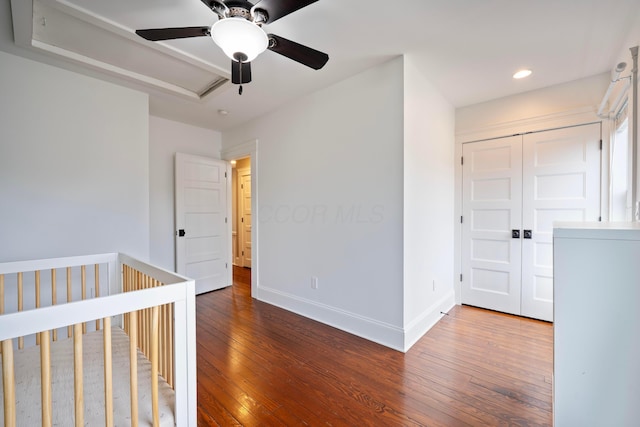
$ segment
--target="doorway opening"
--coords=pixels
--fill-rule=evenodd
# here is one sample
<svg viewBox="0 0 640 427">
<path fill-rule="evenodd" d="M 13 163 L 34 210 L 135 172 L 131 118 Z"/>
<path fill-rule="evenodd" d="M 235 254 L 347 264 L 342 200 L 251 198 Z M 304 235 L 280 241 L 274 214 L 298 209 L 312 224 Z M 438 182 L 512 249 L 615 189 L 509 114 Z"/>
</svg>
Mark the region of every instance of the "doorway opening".
<svg viewBox="0 0 640 427">
<path fill-rule="evenodd" d="M 233 283 L 251 286 L 252 248 L 252 209 L 251 196 L 252 192 L 251 181 L 251 160 L 249 156 L 231 161 L 232 169 L 231 177 L 232 199 L 232 242 L 233 276 Z"/>
</svg>

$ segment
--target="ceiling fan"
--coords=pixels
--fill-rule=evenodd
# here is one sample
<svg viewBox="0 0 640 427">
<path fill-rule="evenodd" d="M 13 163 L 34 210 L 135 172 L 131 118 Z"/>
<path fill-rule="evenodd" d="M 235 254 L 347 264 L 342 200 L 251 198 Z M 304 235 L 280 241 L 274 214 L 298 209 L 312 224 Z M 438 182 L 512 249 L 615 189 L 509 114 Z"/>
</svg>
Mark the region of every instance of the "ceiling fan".
<svg viewBox="0 0 640 427">
<path fill-rule="evenodd" d="M 240 85 L 238 93 L 242 94 L 242 84 L 251 82 L 251 62 L 261 53 L 268 49 L 316 70 L 321 69 L 327 62 L 329 58 L 327 54 L 276 35 L 266 33 L 262 27 L 313 3 L 319 0 L 260 0 L 254 4 L 245 0 L 200 0 L 218 16 L 219 20 L 210 27 L 185 27 L 148 29 L 136 30 L 136 34 L 150 41 L 157 41 L 195 37 L 210 36 L 232 61 L 232 83 Z"/>
</svg>

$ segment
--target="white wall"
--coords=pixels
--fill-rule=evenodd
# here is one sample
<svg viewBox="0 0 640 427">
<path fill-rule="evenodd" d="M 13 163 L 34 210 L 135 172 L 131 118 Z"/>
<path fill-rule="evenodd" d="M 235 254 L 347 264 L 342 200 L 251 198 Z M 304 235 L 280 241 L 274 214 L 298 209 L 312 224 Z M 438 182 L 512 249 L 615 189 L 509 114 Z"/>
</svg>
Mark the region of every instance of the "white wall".
<svg viewBox="0 0 640 427">
<path fill-rule="evenodd" d="M 455 115 L 455 123 L 456 133 L 460 134 L 470 130 L 475 130 L 498 125 L 536 118 L 543 118 L 585 108 L 590 108 L 595 112 L 607 88 L 610 78 L 610 72 L 562 84 L 498 99 L 457 109 Z"/>
<path fill-rule="evenodd" d="M 454 229 L 454 108 L 429 81 L 424 74 L 426 58 L 416 55 L 405 55 L 404 67 L 404 222 L 404 323 L 406 332 L 405 349 L 407 349 L 441 318 L 441 311 L 447 312 L 454 304 L 453 265 L 454 247 L 453 243 Z"/>
<path fill-rule="evenodd" d="M 223 134 L 223 150 L 258 138 L 258 215 L 259 227 L 258 257 L 260 275 L 258 293 L 255 297 L 396 348 L 403 348 L 402 220 L 403 180 L 403 60 L 398 58 L 301 99 L 261 118 Z M 311 289 L 311 276 L 319 277 L 319 289 Z"/>
<path fill-rule="evenodd" d="M 141 93 L 9 54 L 0 51 L 0 261 L 119 251 L 144 259 L 149 257 L 149 238 L 148 96 Z"/>
<path fill-rule="evenodd" d="M 221 136 L 219 132 L 157 117 L 149 116 L 149 171 L 150 175 L 149 190 L 150 216 L 150 261 L 154 264 L 175 272 L 175 248 L 174 235 L 175 231 L 174 182 L 174 167 L 175 153 L 178 152 L 219 159 L 221 146 Z"/>
</svg>

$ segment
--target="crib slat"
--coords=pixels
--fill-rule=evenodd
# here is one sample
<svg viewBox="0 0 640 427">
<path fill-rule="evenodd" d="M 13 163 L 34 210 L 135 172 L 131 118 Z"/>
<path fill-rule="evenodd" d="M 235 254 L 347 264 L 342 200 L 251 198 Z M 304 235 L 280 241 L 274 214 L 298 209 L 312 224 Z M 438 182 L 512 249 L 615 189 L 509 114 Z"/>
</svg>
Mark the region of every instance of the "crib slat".
<svg viewBox="0 0 640 427">
<path fill-rule="evenodd" d="M 42 427 L 52 427 L 52 396 L 51 373 L 50 339 L 50 333 L 48 330 L 39 333 L 40 339 L 41 372 L 41 395 L 42 417 Z"/>
<path fill-rule="evenodd" d="M 2 365 L 4 396 L 4 425 L 7 427 L 16 427 L 15 387 L 15 379 L 13 353 L 13 344 L 12 339 L 2 341 L 3 364 Z"/>
<path fill-rule="evenodd" d="M 123 265 L 123 275 L 122 292 L 128 292 L 128 281 L 129 283 L 128 274 L 128 267 L 127 265 Z M 124 330 L 127 335 L 130 335 L 130 324 L 129 320 L 131 314 L 127 313 L 123 315 L 124 321 Z"/>
<path fill-rule="evenodd" d="M 154 306 L 151 310 L 151 347 L 150 351 L 151 369 L 152 410 L 153 416 L 153 427 L 159 427 L 158 387 L 158 366 L 159 322 L 159 306 Z"/>
<path fill-rule="evenodd" d="M 99 275 L 99 264 L 95 264 L 94 269 L 94 282 L 95 294 L 95 298 L 97 298 L 100 296 Z M 96 330 L 100 330 L 100 319 L 96 319 Z"/>
<path fill-rule="evenodd" d="M 18 272 L 17 275 L 18 297 L 18 310 L 19 312 L 23 311 L 23 272 Z M 23 338 L 22 336 L 18 338 L 18 349 L 23 349 L 24 345 L 24 336 Z"/>
<path fill-rule="evenodd" d="M 103 320 L 104 362 L 104 373 L 105 395 L 105 427 L 112 427 L 114 422 L 113 417 L 113 397 L 112 374 L 112 352 L 111 329 L 111 317 L 103 318 Z"/>
<path fill-rule="evenodd" d="M 138 329 L 137 322 L 137 317 L 138 311 L 130 312 L 130 339 L 129 343 L 130 371 L 130 385 L 131 407 L 131 425 L 134 427 L 138 427 L 138 387 L 137 378 L 138 380 L 137 371 L 137 333 Z"/>
<path fill-rule="evenodd" d="M 81 299 L 84 300 L 86 299 L 86 266 L 82 264 L 81 269 Z M 86 322 L 82 322 L 82 329 L 84 335 L 87 331 L 86 326 Z"/>
<path fill-rule="evenodd" d="M 41 285 L 40 278 L 40 271 L 36 271 L 34 272 L 35 276 L 35 302 L 36 308 L 40 308 L 41 304 L 41 294 L 40 283 Z"/>
<path fill-rule="evenodd" d="M 166 337 L 167 337 L 166 330 L 166 304 L 160 307 L 160 343 L 159 341 L 160 350 L 159 354 L 160 358 L 160 368 L 161 374 L 166 380 L 167 376 L 167 363 L 166 350 L 167 346 Z"/>
<path fill-rule="evenodd" d="M 35 271 L 35 302 L 36 308 L 40 308 L 41 304 L 40 303 L 41 294 L 40 296 L 40 271 Z M 40 334 L 36 334 L 36 345 L 40 345 Z"/>
<path fill-rule="evenodd" d="M 67 285 L 67 302 L 71 302 L 72 300 L 72 282 L 71 275 L 72 271 L 71 267 L 67 267 L 66 269 Z M 72 335 L 72 326 L 68 326 L 67 331 L 68 337 L 69 339 Z"/>
<path fill-rule="evenodd" d="M 74 395 L 75 417 L 75 426 L 80 427 L 84 426 L 84 409 L 83 386 L 83 361 L 82 338 L 82 323 L 73 325 L 74 353 Z"/>
<path fill-rule="evenodd" d="M 56 269 L 52 267 L 51 272 L 51 279 L 52 295 L 51 300 L 52 298 L 52 306 L 55 306 L 57 303 L 57 297 L 56 276 Z M 53 331 L 53 341 L 57 341 L 57 331 L 55 328 Z"/>
<path fill-rule="evenodd" d="M 143 343 L 143 352 L 148 358 L 149 350 L 149 335 L 148 333 L 149 329 L 149 308 L 142 311 L 144 314 L 143 319 L 143 323 L 141 331 L 142 331 Z M 145 278 L 141 272 L 138 272 L 138 289 L 146 289 L 145 282 Z"/>
</svg>

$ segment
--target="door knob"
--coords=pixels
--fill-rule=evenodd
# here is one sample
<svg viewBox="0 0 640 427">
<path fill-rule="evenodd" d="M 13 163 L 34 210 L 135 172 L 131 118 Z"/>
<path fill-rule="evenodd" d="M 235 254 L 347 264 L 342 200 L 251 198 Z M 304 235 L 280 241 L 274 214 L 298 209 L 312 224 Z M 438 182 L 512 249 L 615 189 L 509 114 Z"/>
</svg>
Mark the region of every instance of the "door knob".
<svg viewBox="0 0 640 427">
<path fill-rule="evenodd" d="M 180 237 L 184 237 L 186 233 L 184 229 L 180 229 L 179 231 L 178 229 L 178 236 Z"/>
<path fill-rule="evenodd" d="M 517 239 L 521 238 L 520 237 L 520 230 L 512 230 L 512 238 Z"/>
<path fill-rule="evenodd" d="M 523 233 L 523 238 L 526 239 L 531 239 L 532 237 L 532 230 L 524 230 Z"/>
</svg>

